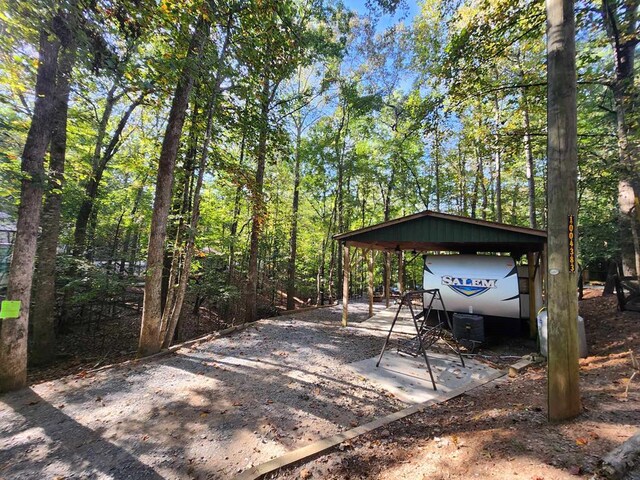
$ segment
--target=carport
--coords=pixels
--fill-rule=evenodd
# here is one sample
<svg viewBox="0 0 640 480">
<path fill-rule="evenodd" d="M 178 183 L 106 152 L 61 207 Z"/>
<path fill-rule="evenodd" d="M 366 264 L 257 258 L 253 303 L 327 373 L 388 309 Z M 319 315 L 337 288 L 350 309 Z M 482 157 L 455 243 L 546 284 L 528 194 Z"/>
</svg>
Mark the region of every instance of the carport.
<svg viewBox="0 0 640 480">
<path fill-rule="evenodd" d="M 342 324 L 347 327 L 348 313 L 350 266 L 350 248 L 361 248 L 364 256 L 368 256 L 368 294 L 370 317 L 373 313 L 374 287 L 374 251 L 383 251 L 386 265 L 385 287 L 384 291 L 386 304 L 389 305 L 391 255 L 397 253 L 399 269 L 403 269 L 403 255 L 405 251 L 420 252 L 446 252 L 470 254 L 485 253 L 495 253 L 508 254 L 516 258 L 527 255 L 529 287 L 529 317 L 530 333 L 533 338 L 536 334 L 535 307 L 535 275 L 542 275 L 544 271 L 547 235 L 546 231 L 426 210 L 415 214 L 391 220 L 364 228 L 336 235 L 332 237 L 343 246 L 343 303 Z M 404 284 L 400 282 L 400 291 L 404 290 Z M 403 277 L 401 270 L 398 278 Z"/>
</svg>

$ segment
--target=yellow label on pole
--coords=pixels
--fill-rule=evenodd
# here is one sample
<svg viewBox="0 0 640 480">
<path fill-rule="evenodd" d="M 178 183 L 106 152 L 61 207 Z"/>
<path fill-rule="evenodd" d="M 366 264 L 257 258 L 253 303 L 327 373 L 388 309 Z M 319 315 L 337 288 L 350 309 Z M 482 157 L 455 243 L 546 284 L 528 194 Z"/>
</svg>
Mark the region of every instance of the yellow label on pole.
<svg viewBox="0 0 640 480">
<path fill-rule="evenodd" d="M 19 318 L 20 316 L 21 305 L 21 301 L 13 301 L 5 300 L 1 302 L 0 313 L 0 319 L 8 319 Z"/>
<path fill-rule="evenodd" d="M 575 217 L 572 215 L 568 215 L 568 252 L 569 268 L 569 272 L 574 273 L 576 270 L 576 260 L 575 237 Z"/>
</svg>

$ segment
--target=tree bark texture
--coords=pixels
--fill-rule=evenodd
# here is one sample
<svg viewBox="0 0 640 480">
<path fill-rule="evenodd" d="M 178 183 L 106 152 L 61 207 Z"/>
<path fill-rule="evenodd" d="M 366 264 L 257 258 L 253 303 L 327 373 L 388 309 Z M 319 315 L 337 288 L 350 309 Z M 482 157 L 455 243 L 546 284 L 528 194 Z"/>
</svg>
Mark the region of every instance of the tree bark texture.
<svg viewBox="0 0 640 480">
<path fill-rule="evenodd" d="M 249 262 L 245 298 L 245 322 L 253 322 L 257 320 L 257 291 L 258 269 L 259 242 L 266 213 L 263 195 L 264 180 L 266 161 L 266 153 L 268 130 L 268 118 L 271 88 L 271 84 L 266 74 L 262 86 L 261 98 L 260 127 L 256 158 L 257 162 L 255 180 L 252 193 L 252 225 L 250 241 Z"/>
<path fill-rule="evenodd" d="M 294 171 L 294 185 L 292 207 L 292 215 L 290 247 L 290 252 L 287 271 L 287 310 L 291 310 L 295 308 L 295 298 L 296 290 L 295 285 L 296 267 L 297 245 L 298 221 L 299 198 L 300 178 L 300 152 L 301 144 L 302 126 L 299 122 L 296 129 L 296 141 Z"/>
<path fill-rule="evenodd" d="M 51 135 L 51 115 L 53 110 L 57 67 L 60 44 L 44 27 L 40 33 L 38 63 L 33 114 L 21 161 L 22 178 L 19 210 L 6 296 L 7 301 L 21 301 L 20 318 L 0 319 L 0 392 L 18 389 L 26 385 L 27 371 L 27 344 L 30 303 L 42 198 L 45 182 L 44 159 Z"/>
<path fill-rule="evenodd" d="M 141 331 L 138 352 L 138 356 L 146 356 L 158 352 L 162 345 L 161 331 L 162 309 L 161 287 L 168 216 L 171 205 L 171 194 L 177 153 L 183 128 L 190 95 L 208 29 L 205 21 L 201 18 L 192 37 L 185 62 L 171 107 L 159 160 L 155 196 L 148 247 L 147 268 L 144 295 Z"/>
<path fill-rule="evenodd" d="M 639 162 L 640 148 L 638 141 L 639 128 L 635 118 L 638 93 L 634 81 L 635 50 L 638 43 L 638 9 L 640 4 L 640 0 L 631 0 L 623 3 L 625 13 L 618 13 L 618 2 L 611 0 L 602 0 L 602 17 L 614 54 L 615 78 L 613 84 L 613 92 L 616 114 L 616 130 L 618 143 L 619 163 L 618 203 L 622 238 L 622 250 L 623 272 L 640 278 L 640 175 Z M 631 242 L 627 241 L 629 231 L 631 231 Z"/>
<path fill-rule="evenodd" d="M 547 0 L 547 58 L 548 70 L 547 113 L 548 135 L 547 147 L 548 165 L 548 370 L 548 416 L 551 421 L 567 419 L 578 415 L 581 410 L 579 379 L 577 328 L 578 305 L 576 288 L 578 271 L 577 263 L 571 268 L 570 242 L 572 235 L 574 244 L 573 249 L 577 252 L 577 221 L 573 221 L 575 229 L 570 230 L 570 217 L 576 218 L 577 206 L 577 132 L 574 0 Z"/>
<path fill-rule="evenodd" d="M 55 331 L 56 279 L 56 260 L 60 228 L 61 212 L 67 137 L 67 120 L 69 103 L 71 75 L 76 56 L 74 39 L 70 39 L 60 52 L 52 117 L 52 126 L 49 167 L 49 180 L 41 217 L 42 230 L 37 247 L 37 263 L 33 291 L 33 308 L 31 316 L 31 339 L 30 362 L 35 365 L 50 363 L 55 357 Z"/>
<path fill-rule="evenodd" d="M 528 101 L 525 88 L 522 91 L 522 97 L 524 109 L 524 144 L 527 163 L 526 166 L 526 174 L 528 185 L 529 224 L 531 228 L 537 228 L 535 201 L 535 168 L 532 144 L 530 119 L 529 114 Z"/>
<path fill-rule="evenodd" d="M 172 274 L 173 281 L 171 287 L 174 291 L 163 313 L 163 348 L 169 348 L 175 336 L 187 288 L 196 235 L 200 212 L 200 194 L 208 161 L 208 154 L 211 137 L 215 99 L 212 99 L 208 114 L 207 123 L 203 148 L 198 168 L 198 174 L 192 197 L 191 215 L 186 242 L 181 252 L 174 252 L 174 256 L 181 254 L 182 259 L 179 271 Z"/>
<path fill-rule="evenodd" d="M 502 158 L 502 153 L 501 148 L 499 145 L 499 129 L 501 124 L 501 120 L 500 116 L 501 112 L 499 99 L 496 94 L 494 102 L 495 104 L 495 129 L 496 127 L 495 140 L 496 144 L 494 150 L 495 190 L 495 208 L 496 210 L 495 219 L 498 223 L 502 223 Z"/>
</svg>

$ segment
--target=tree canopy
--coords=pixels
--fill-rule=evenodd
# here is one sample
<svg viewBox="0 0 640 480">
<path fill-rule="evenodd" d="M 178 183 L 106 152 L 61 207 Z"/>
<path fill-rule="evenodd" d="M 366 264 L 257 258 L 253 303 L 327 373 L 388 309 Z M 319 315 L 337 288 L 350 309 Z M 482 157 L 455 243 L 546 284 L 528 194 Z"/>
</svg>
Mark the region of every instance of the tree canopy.
<svg viewBox="0 0 640 480">
<path fill-rule="evenodd" d="M 145 0 L 30 2 L 0 0 L 0 210 L 16 220 L 25 184 L 32 185 L 36 212 L 42 207 L 39 242 L 52 232 L 47 248 L 39 247 L 34 282 L 49 286 L 49 297 L 34 300 L 45 311 L 31 310 L 33 331 L 44 328 L 43 336 L 30 334 L 30 351 L 55 351 L 55 338 L 86 322 L 105 322 L 105 311 L 140 302 L 144 286 L 143 326 L 140 354 L 152 353 L 182 337 L 184 318 L 208 308 L 225 326 L 273 313 L 279 307 L 332 302 L 340 290 L 342 256 L 331 235 L 425 209 L 544 229 L 548 223 L 547 197 L 545 11 L 541 2 L 506 0 L 465 1 L 423 0 L 416 5 L 400 1 L 372 1 L 360 9 L 339 1 L 307 0 Z M 581 265 L 596 272 L 613 261 L 633 276 L 640 270 L 639 141 L 635 52 L 638 44 L 637 0 L 592 2 L 577 1 L 578 211 Z M 365 290 L 365 259 L 355 254 L 351 259 L 354 290 Z M 36 125 L 41 137 L 31 170 L 25 158 Z M 375 264 L 376 285 L 382 285 L 395 258 Z M 419 285 L 418 264 L 407 265 L 408 287 Z M 51 94 L 55 105 L 44 105 Z"/>
</svg>

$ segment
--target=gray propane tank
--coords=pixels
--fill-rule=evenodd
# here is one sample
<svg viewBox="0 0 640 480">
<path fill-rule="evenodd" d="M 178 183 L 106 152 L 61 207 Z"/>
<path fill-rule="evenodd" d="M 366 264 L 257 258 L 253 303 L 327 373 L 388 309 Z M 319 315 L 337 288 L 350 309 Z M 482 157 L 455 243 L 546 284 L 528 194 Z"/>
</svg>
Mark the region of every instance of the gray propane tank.
<svg viewBox="0 0 640 480">
<path fill-rule="evenodd" d="M 548 316 L 546 308 L 540 310 L 537 316 L 538 336 L 540 344 L 540 352 L 546 359 L 548 356 L 548 339 L 547 334 L 548 330 L 547 326 L 548 322 Z M 586 335 L 584 321 L 583 317 L 578 315 L 577 320 L 578 341 L 579 351 L 579 357 L 584 358 L 588 356 L 588 351 L 586 339 Z"/>
</svg>

